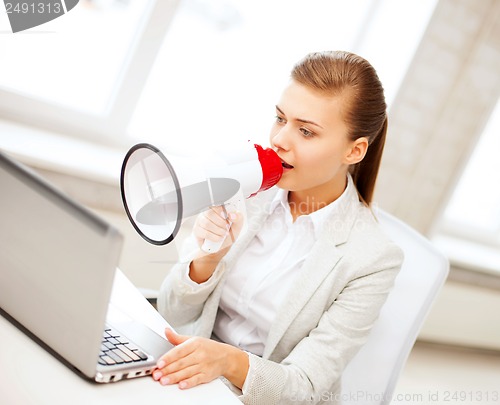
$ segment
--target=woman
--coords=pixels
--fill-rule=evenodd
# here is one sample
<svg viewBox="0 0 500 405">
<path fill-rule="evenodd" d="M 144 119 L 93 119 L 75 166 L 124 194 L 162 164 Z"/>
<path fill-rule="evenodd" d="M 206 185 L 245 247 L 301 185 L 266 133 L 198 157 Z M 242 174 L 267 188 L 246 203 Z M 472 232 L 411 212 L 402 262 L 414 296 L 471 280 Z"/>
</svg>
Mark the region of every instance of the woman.
<svg viewBox="0 0 500 405">
<path fill-rule="evenodd" d="M 181 336 L 168 329 L 165 336 L 176 346 L 159 361 L 153 378 L 163 384 L 178 383 L 180 388 L 188 388 L 223 376 L 244 403 L 267 405 L 273 404 L 338 402 L 341 375 L 345 366 L 365 341 L 402 263 L 402 251 L 383 234 L 370 208 L 373 193 L 387 131 L 386 105 L 381 84 L 374 69 L 365 59 L 347 52 L 323 52 L 308 55 L 296 65 L 276 107 L 276 119 L 270 134 L 270 144 L 283 161 L 284 173 L 277 186 L 247 201 L 247 230 L 237 237 L 242 228 L 242 215 L 233 215 L 228 223 L 216 208 L 198 216 L 193 233 L 196 253 L 174 267 L 163 283 L 158 309 Z M 202 255 L 198 247 L 204 239 L 219 240 L 227 233 L 231 222 L 234 238 L 226 238 L 224 248 L 216 254 Z"/>
</svg>

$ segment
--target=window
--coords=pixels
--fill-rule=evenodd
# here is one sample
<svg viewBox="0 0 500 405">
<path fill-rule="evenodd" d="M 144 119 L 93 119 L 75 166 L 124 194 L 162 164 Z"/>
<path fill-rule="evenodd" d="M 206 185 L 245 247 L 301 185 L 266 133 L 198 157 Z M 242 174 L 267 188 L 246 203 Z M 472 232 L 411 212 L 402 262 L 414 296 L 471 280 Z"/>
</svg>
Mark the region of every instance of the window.
<svg viewBox="0 0 500 405">
<path fill-rule="evenodd" d="M 262 0 L 247 2 L 232 0 L 189 0 L 181 3 L 172 25 L 164 41 L 127 131 L 133 139 L 164 145 L 168 150 L 201 152 L 216 145 L 246 139 L 266 144 L 277 98 L 287 79 L 293 63 L 309 52 L 318 50 L 343 49 L 358 53 L 370 60 L 377 70 L 386 89 L 388 101 L 392 101 L 437 1 L 429 0 L 416 2 L 395 0 L 375 1 L 318 0 L 312 1 L 282 0 Z"/>
<path fill-rule="evenodd" d="M 109 144 L 127 143 L 124 138 L 125 128 L 153 63 L 158 48 L 169 25 L 178 0 L 81 0 L 77 6 L 64 16 L 31 30 L 11 34 L 6 13 L 0 13 L 0 28 L 3 32 L 0 48 L 2 59 L 0 66 L 0 117 L 39 127 L 52 131 Z"/>
<path fill-rule="evenodd" d="M 112 95 L 129 50 L 133 43 L 139 24 L 147 9 L 147 2 L 93 1 L 83 0 L 80 5 L 64 16 L 55 20 L 39 31 L 28 31 L 3 38 L 0 44 L 2 57 L 0 68 L 0 86 L 10 91 L 19 93 L 52 104 L 63 105 L 73 109 L 99 114 L 104 112 Z"/>
<path fill-rule="evenodd" d="M 497 249 L 500 255 L 500 162 L 498 158 L 498 152 L 500 148 L 500 104 L 498 100 L 496 106 L 492 113 L 480 139 L 456 187 L 443 216 L 441 228 L 444 233 L 477 242 Z"/>
<path fill-rule="evenodd" d="M 288 0 L 259 0 L 247 2 L 230 0 L 81 0 L 78 6 L 62 17 L 29 31 L 3 36 L 0 46 L 0 117 L 63 134 L 107 144 L 126 145 L 139 141 L 164 144 L 179 150 L 201 150 L 214 142 L 228 142 L 240 138 L 266 143 L 275 102 L 293 63 L 310 50 L 345 49 L 359 53 L 371 61 L 377 69 L 386 88 L 388 101 L 392 101 L 437 0 L 406 1 L 396 0 L 318 0 L 310 1 Z M 6 14 L 0 13 L 0 29 L 8 33 Z"/>
</svg>

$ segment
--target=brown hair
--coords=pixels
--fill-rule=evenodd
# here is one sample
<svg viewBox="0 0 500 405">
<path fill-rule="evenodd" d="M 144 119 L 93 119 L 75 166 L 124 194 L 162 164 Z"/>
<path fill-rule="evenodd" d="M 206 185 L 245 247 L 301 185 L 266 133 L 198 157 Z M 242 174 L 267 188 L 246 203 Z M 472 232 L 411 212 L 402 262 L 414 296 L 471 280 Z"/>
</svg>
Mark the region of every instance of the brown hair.
<svg viewBox="0 0 500 405">
<path fill-rule="evenodd" d="M 308 54 L 295 65 L 291 73 L 291 78 L 299 83 L 329 96 L 342 96 L 345 102 L 342 109 L 343 119 L 348 128 L 348 135 L 352 141 L 362 136 L 368 139 L 369 147 L 363 160 L 349 168 L 361 199 L 367 204 L 371 203 L 384 147 L 387 129 L 387 123 L 386 104 L 382 85 L 375 70 L 368 61 L 357 55 L 343 51 L 329 51 Z"/>
</svg>

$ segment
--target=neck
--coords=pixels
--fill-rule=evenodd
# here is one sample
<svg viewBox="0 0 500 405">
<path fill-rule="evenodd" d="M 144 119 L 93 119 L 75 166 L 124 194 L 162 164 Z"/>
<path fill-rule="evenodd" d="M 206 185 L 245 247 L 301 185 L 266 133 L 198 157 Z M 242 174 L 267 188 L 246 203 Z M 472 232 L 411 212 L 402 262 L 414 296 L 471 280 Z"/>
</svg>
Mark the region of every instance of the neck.
<svg viewBox="0 0 500 405">
<path fill-rule="evenodd" d="M 344 182 L 339 182 L 327 188 L 323 187 L 315 189 L 296 191 L 290 191 L 288 195 L 288 202 L 290 207 L 290 211 L 294 221 L 301 215 L 308 215 L 328 205 L 340 197 L 346 188 L 347 186 L 347 177 Z"/>
</svg>

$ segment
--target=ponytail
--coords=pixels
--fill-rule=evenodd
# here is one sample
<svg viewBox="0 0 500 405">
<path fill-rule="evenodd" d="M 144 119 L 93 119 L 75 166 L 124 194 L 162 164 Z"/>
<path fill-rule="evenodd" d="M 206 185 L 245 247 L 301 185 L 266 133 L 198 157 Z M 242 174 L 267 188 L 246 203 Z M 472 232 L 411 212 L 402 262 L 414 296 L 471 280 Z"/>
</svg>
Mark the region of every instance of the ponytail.
<svg viewBox="0 0 500 405">
<path fill-rule="evenodd" d="M 360 199 L 367 205 L 371 204 L 385 142 L 388 124 L 386 111 L 387 111 L 383 87 L 373 66 L 365 59 L 352 53 L 343 51 L 328 51 L 309 54 L 295 65 L 291 75 L 292 79 L 310 88 L 332 97 L 342 97 L 343 109 L 342 113 L 343 119 L 348 129 L 348 137 L 352 141 L 365 136 L 368 140 L 369 146 L 363 160 L 350 167 L 349 171 L 357 188 Z"/>
<path fill-rule="evenodd" d="M 388 119 L 386 117 L 379 132 L 370 144 L 362 161 L 353 166 L 351 172 L 354 184 L 355 184 L 360 198 L 366 205 L 370 205 L 373 196 L 377 177 L 384 148 L 388 124 Z"/>
</svg>

